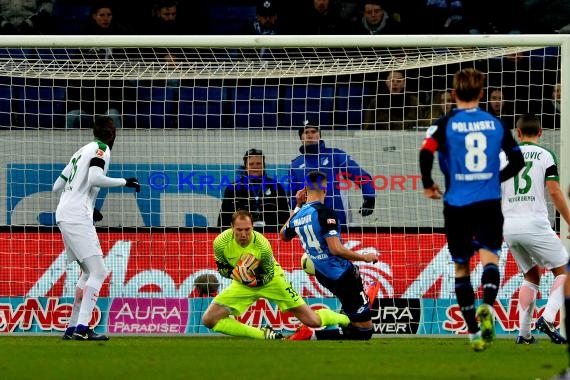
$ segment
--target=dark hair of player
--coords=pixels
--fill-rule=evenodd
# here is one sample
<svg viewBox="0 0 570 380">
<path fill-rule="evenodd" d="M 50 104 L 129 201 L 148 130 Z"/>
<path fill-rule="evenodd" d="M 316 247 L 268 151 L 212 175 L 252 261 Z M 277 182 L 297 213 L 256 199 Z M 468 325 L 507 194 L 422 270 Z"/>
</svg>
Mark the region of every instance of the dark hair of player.
<svg viewBox="0 0 570 380">
<path fill-rule="evenodd" d="M 521 132 L 523 136 L 533 137 L 539 135 L 541 129 L 541 125 L 540 120 L 536 115 L 532 114 L 522 114 L 517 121 L 516 126 Z"/>
<path fill-rule="evenodd" d="M 116 135 L 116 128 L 112 118 L 108 116 L 99 116 L 95 121 L 93 132 L 93 136 L 105 143 L 111 148 L 112 148 Z"/>
<path fill-rule="evenodd" d="M 327 177 L 325 173 L 324 173 L 320 171 L 316 170 L 308 173 L 306 179 L 307 177 L 307 184 L 309 188 L 309 190 L 326 190 L 326 186 L 323 183 L 327 181 Z"/>
</svg>

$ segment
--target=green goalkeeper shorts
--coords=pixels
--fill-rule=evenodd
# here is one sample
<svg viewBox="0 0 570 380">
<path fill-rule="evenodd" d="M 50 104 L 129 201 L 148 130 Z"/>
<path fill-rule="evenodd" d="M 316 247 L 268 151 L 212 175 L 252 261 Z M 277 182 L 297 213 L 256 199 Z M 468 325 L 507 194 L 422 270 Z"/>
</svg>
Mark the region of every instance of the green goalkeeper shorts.
<svg viewBox="0 0 570 380">
<path fill-rule="evenodd" d="M 258 287 L 249 287 L 238 282 L 234 281 L 218 295 L 214 298 L 213 302 L 221 306 L 232 308 L 232 315 L 238 316 L 244 313 L 248 308 L 251 305 L 259 299 L 264 298 L 276 304 L 283 312 L 293 308 L 304 305 L 305 301 L 297 292 L 286 278 L 283 272 L 274 277 L 268 284 Z"/>
</svg>

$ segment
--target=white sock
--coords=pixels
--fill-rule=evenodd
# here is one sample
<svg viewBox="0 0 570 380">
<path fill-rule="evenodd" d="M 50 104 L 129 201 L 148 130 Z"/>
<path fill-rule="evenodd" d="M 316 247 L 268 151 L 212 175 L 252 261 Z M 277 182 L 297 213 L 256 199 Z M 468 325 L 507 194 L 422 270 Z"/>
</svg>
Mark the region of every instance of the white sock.
<svg viewBox="0 0 570 380">
<path fill-rule="evenodd" d="M 73 304 L 72 311 L 68 325 L 68 327 L 73 327 L 77 326 L 77 323 L 83 296 L 83 289 L 76 287 L 75 292 L 74 302 Z"/>
<path fill-rule="evenodd" d="M 548 297 L 548 300 L 542 315 L 547 322 L 552 323 L 555 321 L 556 315 L 562 306 L 564 301 L 564 285 L 567 275 L 560 275 L 555 278 Z"/>
<path fill-rule="evenodd" d="M 98 297 L 98 290 L 89 286 L 86 286 L 83 292 L 83 298 L 81 304 L 78 318 L 77 323 L 79 325 L 89 326 L 89 323 L 91 319 L 93 310 L 96 304 Z"/>
<path fill-rule="evenodd" d="M 531 323 L 532 323 L 535 306 L 536 296 L 539 289 L 537 285 L 525 280 L 524 279 L 519 291 L 518 309 L 519 315 L 519 335 L 523 337 L 528 338 L 531 333 Z"/>
</svg>

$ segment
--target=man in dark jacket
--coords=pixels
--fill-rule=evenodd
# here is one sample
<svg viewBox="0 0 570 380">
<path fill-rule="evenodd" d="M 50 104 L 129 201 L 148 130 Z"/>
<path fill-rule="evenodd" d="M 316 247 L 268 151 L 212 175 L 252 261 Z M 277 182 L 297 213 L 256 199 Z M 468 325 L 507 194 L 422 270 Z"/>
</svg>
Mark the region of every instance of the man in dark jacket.
<svg viewBox="0 0 570 380">
<path fill-rule="evenodd" d="M 286 222 L 290 214 L 285 189 L 275 179 L 267 177 L 265 171 L 265 158 L 261 150 L 255 149 L 249 149 L 243 157 L 245 173 L 234 183 L 225 189 L 217 225 L 224 228 L 230 228 L 233 213 L 239 210 L 247 210 L 252 214 L 254 227 L 261 232 L 278 232 L 280 227 Z"/>
</svg>

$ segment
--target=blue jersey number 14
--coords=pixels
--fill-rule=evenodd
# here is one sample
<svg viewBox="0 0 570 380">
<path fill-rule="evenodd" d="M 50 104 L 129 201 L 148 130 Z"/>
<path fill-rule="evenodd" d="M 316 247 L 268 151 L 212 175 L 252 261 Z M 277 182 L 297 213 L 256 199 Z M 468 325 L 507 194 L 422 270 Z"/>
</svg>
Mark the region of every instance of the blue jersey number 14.
<svg viewBox="0 0 570 380">
<path fill-rule="evenodd" d="M 315 234 L 312 225 L 308 224 L 299 227 L 295 227 L 296 234 L 300 236 L 300 239 L 304 250 L 307 252 L 309 251 L 309 248 L 313 248 L 315 250 L 319 253 L 323 252 L 320 246 L 320 243 Z"/>
</svg>

